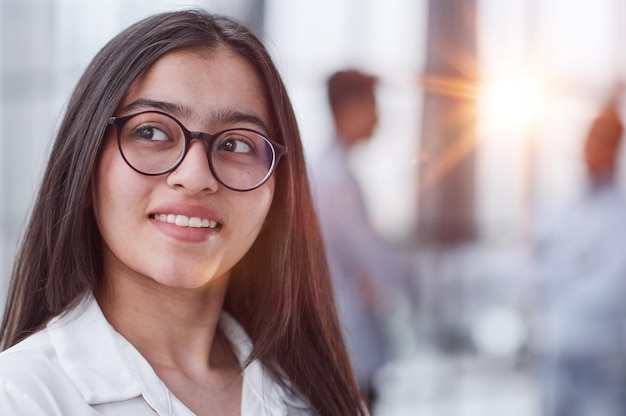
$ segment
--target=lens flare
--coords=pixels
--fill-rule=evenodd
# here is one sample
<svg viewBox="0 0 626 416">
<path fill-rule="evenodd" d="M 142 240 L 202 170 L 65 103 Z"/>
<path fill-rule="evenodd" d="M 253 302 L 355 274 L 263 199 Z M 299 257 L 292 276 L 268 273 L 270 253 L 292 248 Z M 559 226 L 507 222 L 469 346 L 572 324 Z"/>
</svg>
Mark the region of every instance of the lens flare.
<svg viewBox="0 0 626 416">
<path fill-rule="evenodd" d="M 526 126 L 534 120 L 540 109 L 543 98 L 541 86 L 537 80 L 527 75 L 512 75 L 512 76 L 500 79 L 485 85 L 482 90 L 480 108 L 481 116 L 493 123 L 503 124 L 509 127 L 522 127 Z"/>
</svg>

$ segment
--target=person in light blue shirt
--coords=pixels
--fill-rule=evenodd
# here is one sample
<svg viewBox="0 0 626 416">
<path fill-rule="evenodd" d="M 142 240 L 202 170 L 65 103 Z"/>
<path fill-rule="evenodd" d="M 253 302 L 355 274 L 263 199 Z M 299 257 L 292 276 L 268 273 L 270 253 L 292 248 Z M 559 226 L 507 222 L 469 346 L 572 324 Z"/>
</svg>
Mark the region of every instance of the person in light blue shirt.
<svg viewBox="0 0 626 416">
<path fill-rule="evenodd" d="M 537 229 L 535 249 L 538 268 L 538 313 L 534 322 L 534 345 L 538 358 L 538 372 L 543 402 L 543 414 L 547 416 L 571 416 L 626 415 L 626 310 L 626 257 L 623 252 L 626 245 L 626 198 L 617 183 L 616 175 L 623 130 L 618 103 L 614 96 L 594 120 L 585 141 L 583 153 L 588 180 L 588 185 L 582 195 L 552 216 L 543 219 Z"/>
<path fill-rule="evenodd" d="M 375 90 L 378 78 L 356 70 L 344 70 L 333 73 L 326 84 L 335 127 L 335 137 L 312 167 L 312 186 L 326 246 L 326 250 L 334 286 L 336 291 L 337 305 L 349 352 L 361 389 L 372 403 L 376 398 L 375 377 L 380 368 L 392 355 L 392 345 L 386 324 L 388 315 L 397 294 L 408 277 L 408 264 L 397 249 L 379 235 L 371 223 L 361 189 L 350 167 L 349 154 L 354 148 L 370 139 L 378 123 L 378 111 Z"/>
</svg>

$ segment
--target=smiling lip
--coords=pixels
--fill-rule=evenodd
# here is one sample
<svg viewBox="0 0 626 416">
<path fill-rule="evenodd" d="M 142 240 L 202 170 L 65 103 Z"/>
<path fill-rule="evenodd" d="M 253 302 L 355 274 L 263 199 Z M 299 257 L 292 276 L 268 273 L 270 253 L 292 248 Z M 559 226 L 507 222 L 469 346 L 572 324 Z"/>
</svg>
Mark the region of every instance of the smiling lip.
<svg viewBox="0 0 626 416">
<path fill-rule="evenodd" d="M 170 204 L 156 207 L 151 212 L 148 217 L 158 230 L 175 239 L 180 241 L 191 242 L 200 242 L 220 231 L 223 226 L 223 222 L 220 217 L 215 211 L 203 206 L 184 204 Z"/>
<path fill-rule="evenodd" d="M 218 228 L 222 225 L 216 221 L 211 219 L 194 216 L 188 217 L 190 216 L 168 213 L 170 214 L 151 214 L 149 217 L 154 220 L 164 222 L 171 224 L 175 224 L 176 226 L 194 228 L 205 228 L 214 229 Z"/>
</svg>

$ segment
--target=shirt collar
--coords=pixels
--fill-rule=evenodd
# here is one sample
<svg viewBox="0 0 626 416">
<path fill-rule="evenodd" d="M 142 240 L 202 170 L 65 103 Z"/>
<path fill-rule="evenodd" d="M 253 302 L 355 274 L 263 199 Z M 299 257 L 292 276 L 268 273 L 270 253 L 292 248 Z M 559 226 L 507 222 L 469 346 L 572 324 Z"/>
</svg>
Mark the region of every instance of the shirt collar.
<svg viewBox="0 0 626 416">
<path fill-rule="evenodd" d="M 267 368 L 258 360 L 252 360 L 244 369 L 242 392 L 242 416 L 258 416 L 262 415 L 283 416 L 290 414 L 309 415 L 309 408 L 295 392 L 285 388 Z M 219 322 L 220 328 L 229 340 L 241 366 L 246 364 L 253 350 L 253 344 L 247 333 L 232 315 L 223 311 Z M 287 377 L 282 373 L 283 380 Z"/>
<path fill-rule="evenodd" d="M 85 401 L 91 405 L 126 400 L 142 395 L 151 407 L 161 415 L 171 414 L 170 393 L 149 364 L 132 345 L 113 329 L 104 316 L 93 295 L 89 294 L 78 306 L 50 321 L 48 328 L 51 340 L 63 369 L 79 390 Z"/>
<path fill-rule="evenodd" d="M 76 386 L 87 403 L 93 405 L 127 400 L 140 396 L 160 415 L 188 415 L 192 414 L 167 388 L 147 361 L 136 348 L 110 325 L 103 314 L 94 296 L 90 292 L 78 306 L 50 321 L 47 326 L 51 340 L 64 371 Z M 242 393 L 242 415 L 286 415 L 289 407 L 294 403 L 296 408 L 301 404 L 300 399 L 287 392 L 258 360 L 253 360 L 244 370 Z M 220 328 L 229 340 L 241 366 L 246 364 L 254 346 L 244 328 L 229 314 L 223 311 L 219 321 Z"/>
</svg>

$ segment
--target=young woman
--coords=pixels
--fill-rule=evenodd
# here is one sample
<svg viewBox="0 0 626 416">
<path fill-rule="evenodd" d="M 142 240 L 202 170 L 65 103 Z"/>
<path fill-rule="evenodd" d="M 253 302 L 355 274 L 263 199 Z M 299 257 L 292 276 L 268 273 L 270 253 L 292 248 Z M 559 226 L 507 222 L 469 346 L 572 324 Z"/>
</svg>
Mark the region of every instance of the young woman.
<svg viewBox="0 0 626 416">
<path fill-rule="evenodd" d="M 226 18 L 194 10 L 155 15 L 132 26 L 108 43 L 92 61 L 73 94 L 57 137 L 34 209 L 15 263 L 6 311 L 0 332 L 0 412 L 4 415 L 132 414 L 357 415 L 366 413 L 351 371 L 336 316 L 324 252 L 310 196 L 303 153 L 294 114 L 281 79 L 266 50 L 246 28 Z"/>
</svg>

